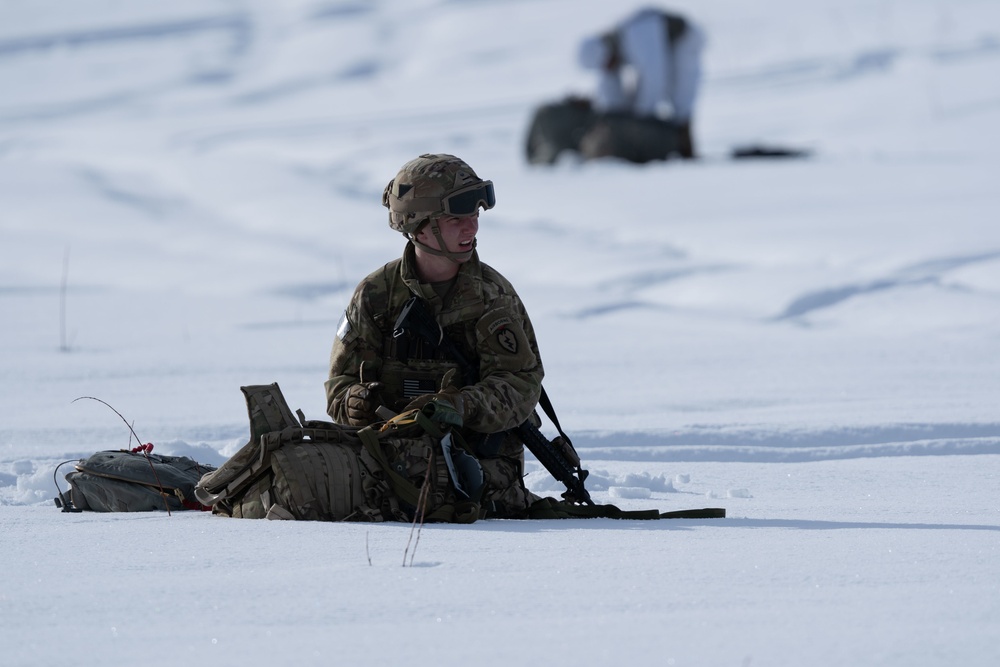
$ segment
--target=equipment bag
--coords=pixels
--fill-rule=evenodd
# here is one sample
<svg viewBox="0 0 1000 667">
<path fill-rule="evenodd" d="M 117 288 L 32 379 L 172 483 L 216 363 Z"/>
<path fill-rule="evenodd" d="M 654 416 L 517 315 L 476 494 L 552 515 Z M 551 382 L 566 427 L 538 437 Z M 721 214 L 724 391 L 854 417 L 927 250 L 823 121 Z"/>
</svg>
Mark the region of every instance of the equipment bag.
<svg viewBox="0 0 1000 667">
<path fill-rule="evenodd" d="M 555 164 L 564 152 L 579 153 L 581 139 L 596 122 L 597 114 L 592 110 L 590 101 L 584 98 L 569 97 L 561 101 L 542 105 L 533 114 L 526 138 L 525 148 L 527 161 L 532 164 Z"/>
<path fill-rule="evenodd" d="M 460 424 L 460 416 L 447 406 L 433 401 L 419 411 L 407 412 L 379 427 L 356 428 L 323 421 L 306 420 L 300 410 L 297 421 L 276 384 L 241 387 L 246 398 L 251 428 L 250 440 L 231 459 L 199 481 L 195 493 L 200 502 L 212 507 L 214 513 L 239 518 L 258 518 L 336 521 L 422 520 L 469 523 L 478 519 L 483 478 L 480 466 L 451 427 Z"/>
<path fill-rule="evenodd" d="M 587 98 L 570 97 L 561 101 L 542 105 L 534 113 L 529 126 L 525 147 L 527 161 L 532 164 L 554 164 L 564 152 L 574 153 L 587 160 L 605 157 L 614 157 L 639 164 L 657 160 L 666 160 L 679 151 L 680 145 L 679 127 L 671 121 L 616 112 L 600 113 L 593 110 Z"/>
<path fill-rule="evenodd" d="M 675 154 L 679 154 L 680 139 L 678 126 L 670 121 L 652 117 L 640 117 L 625 113 L 605 113 L 597 116 L 580 140 L 579 149 L 581 156 L 587 160 L 605 157 L 614 157 L 638 164 L 668 159 Z"/>
<path fill-rule="evenodd" d="M 134 512 L 139 511 L 209 509 L 196 502 L 194 488 L 201 476 L 216 469 L 188 458 L 150 454 L 151 445 L 145 445 L 132 450 L 101 451 L 77 462 L 74 471 L 64 476 L 70 487 L 66 495 L 57 487 L 58 496 L 55 502 L 63 511 Z"/>
</svg>

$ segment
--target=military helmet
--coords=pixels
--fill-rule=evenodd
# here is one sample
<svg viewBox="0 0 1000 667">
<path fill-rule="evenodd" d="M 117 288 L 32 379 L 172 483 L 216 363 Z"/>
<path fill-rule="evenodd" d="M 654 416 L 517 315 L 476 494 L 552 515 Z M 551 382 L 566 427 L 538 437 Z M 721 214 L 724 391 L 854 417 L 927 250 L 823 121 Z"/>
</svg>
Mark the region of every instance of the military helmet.
<svg viewBox="0 0 1000 667">
<path fill-rule="evenodd" d="M 491 209 L 496 203 L 492 181 L 483 181 L 468 164 L 457 157 L 447 154 L 423 154 L 405 164 L 384 189 L 382 202 L 389 210 L 389 223 L 391 228 L 411 238 L 424 223 L 443 215 L 471 215 L 480 208 Z"/>
</svg>

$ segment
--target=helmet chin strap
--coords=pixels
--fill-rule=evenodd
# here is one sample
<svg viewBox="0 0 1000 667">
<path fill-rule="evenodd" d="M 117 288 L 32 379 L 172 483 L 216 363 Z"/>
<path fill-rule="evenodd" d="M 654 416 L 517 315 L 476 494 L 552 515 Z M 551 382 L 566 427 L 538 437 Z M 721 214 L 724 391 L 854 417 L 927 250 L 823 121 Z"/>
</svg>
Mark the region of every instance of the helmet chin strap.
<svg viewBox="0 0 1000 667">
<path fill-rule="evenodd" d="M 456 263 L 463 263 L 468 261 L 472 257 L 477 245 L 477 239 L 473 239 L 472 247 L 469 251 L 453 252 L 446 250 L 447 246 L 442 236 L 436 219 L 432 219 L 429 225 L 434 236 L 437 240 L 439 248 L 436 249 L 429 246 L 416 240 L 416 234 L 411 236 L 411 241 L 424 251 L 432 255 L 444 257 L 449 260 Z"/>
</svg>

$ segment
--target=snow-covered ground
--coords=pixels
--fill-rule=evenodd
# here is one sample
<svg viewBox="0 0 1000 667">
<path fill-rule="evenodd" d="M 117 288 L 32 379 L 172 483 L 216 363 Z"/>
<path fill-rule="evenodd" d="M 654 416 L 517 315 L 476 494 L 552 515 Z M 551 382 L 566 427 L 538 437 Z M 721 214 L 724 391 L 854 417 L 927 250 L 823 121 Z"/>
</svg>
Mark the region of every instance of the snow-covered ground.
<svg viewBox="0 0 1000 667">
<path fill-rule="evenodd" d="M 709 40 L 695 131 L 703 160 L 639 167 L 615 162 L 529 167 L 523 157 L 524 132 L 535 106 L 592 87 L 574 60 L 576 43 L 640 3 L 555 0 L 176 0 L 169 2 L 6 0 L 0 3 L 0 640 L 4 664 L 330 664 L 1000 665 L 1000 243 L 1000 4 L 983 0 L 720 0 L 672 3 L 704 26 Z M 126 424 L 90 395 L 113 404 L 158 451 L 218 465 L 247 441 L 248 425 L 240 385 L 279 382 L 291 406 L 322 419 L 327 356 L 341 311 L 358 279 L 400 253 L 403 239 L 387 227 L 380 191 L 402 163 L 422 152 L 454 152 L 496 183 L 500 203 L 481 217 L 480 256 L 514 282 L 533 317 L 547 371 L 545 386 L 583 457 L 596 499 L 629 508 L 726 507 L 726 520 L 506 522 L 424 527 L 412 569 L 401 567 L 410 526 L 231 521 L 200 513 L 110 515 L 61 513 L 52 505 L 56 464 L 130 444 Z M 733 161 L 729 150 L 753 142 L 809 148 L 808 160 Z M 531 460 L 528 485 L 542 495 L 561 489 Z"/>
</svg>

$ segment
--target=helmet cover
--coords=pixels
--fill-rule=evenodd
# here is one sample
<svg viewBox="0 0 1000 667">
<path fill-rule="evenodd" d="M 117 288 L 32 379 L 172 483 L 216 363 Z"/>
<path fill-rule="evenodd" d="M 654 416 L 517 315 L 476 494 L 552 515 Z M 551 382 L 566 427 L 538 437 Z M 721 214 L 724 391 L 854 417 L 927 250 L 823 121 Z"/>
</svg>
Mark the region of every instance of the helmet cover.
<svg viewBox="0 0 1000 667">
<path fill-rule="evenodd" d="M 389 226 L 409 238 L 426 222 L 444 213 L 443 199 L 453 192 L 483 182 L 469 165 L 457 157 L 447 154 L 423 154 L 405 164 L 383 191 L 382 203 L 389 209 Z"/>
</svg>

